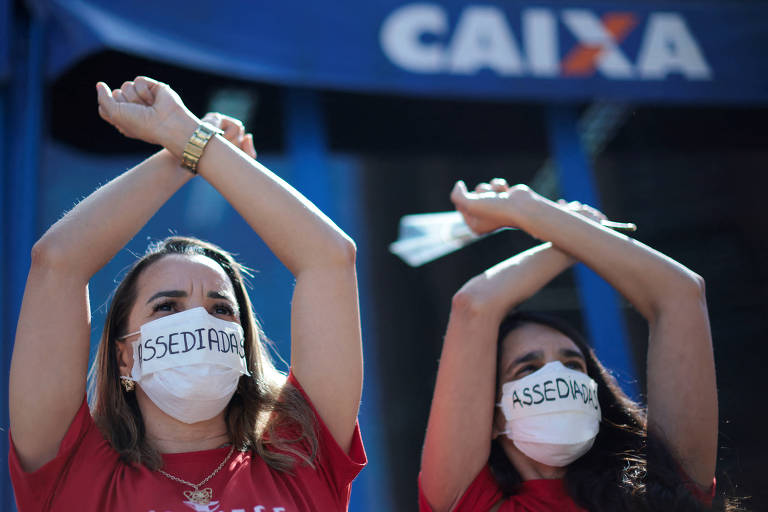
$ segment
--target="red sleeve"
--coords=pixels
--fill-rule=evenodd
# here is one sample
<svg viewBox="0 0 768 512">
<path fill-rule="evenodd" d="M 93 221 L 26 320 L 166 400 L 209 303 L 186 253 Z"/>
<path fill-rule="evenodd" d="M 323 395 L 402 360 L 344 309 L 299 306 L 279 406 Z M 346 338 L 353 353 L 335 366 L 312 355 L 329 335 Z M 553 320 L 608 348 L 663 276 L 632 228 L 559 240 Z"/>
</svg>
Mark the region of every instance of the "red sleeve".
<svg viewBox="0 0 768 512">
<path fill-rule="evenodd" d="M 57 454 L 52 460 L 33 472 L 26 472 L 21 466 L 12 438 L 9 433 L 9 464 L 10 474 L 16 498 L 18 510 L 26 512 L 34 512 L 47 510 L 61 478 L 85 436 L 91 428 L 95 428 L 86 400 L 84 399 L 62 440 Z"/>
<path fill-rule="evenodd" d="M 451 512 L 472 512 L 487 511 L 500 500 L 503 496 L 490 471 L 489 467 L 486 465 L 475 478 L 463 494 L 456 505 Z M 421 473 L 418 480 L 419 494 L 419 512 L 432 512 L 431 506 L 428 502 L 423 492 L 421 485 Z"/>
<path fill-rule="evenodd" d="M 714 477 L 711 485 L 707 487 L 703 487 L 692 480 L 688 475 L 684 468 L 676 460 L 675 463 L 678 472 L 681 477 L 686 488 L 694 497 L 698 501 L 704 505 L 710 507 L 714 498 L 716 490 L 716 480 Z"/>
<path fill-rule="evenodd" d="M 681 469 L 681 473 L 683 477 L 686 488 L 699 502 L 708 507 L 712 505 L 716 490 L 716 480 L 714 477 L 712 484 L 706 488 L 701 486 L 689 478 Z"/>
<path fill-rule="evenodd" d="M 298 390 L 309 405 L 316 419 L 318 440 L 318 455 L 315 463 L 317 470 L 323 474 L 328 482 L 339 494 L 339 498 L 348 502 L 352 481 L 368 462 L 363 445 L 358 422 L 356 421 L 348 454 L 338 444 L 317 412 L 309 397 L 293 374 L 289 373 L 287 381 Z"/>
</svg>

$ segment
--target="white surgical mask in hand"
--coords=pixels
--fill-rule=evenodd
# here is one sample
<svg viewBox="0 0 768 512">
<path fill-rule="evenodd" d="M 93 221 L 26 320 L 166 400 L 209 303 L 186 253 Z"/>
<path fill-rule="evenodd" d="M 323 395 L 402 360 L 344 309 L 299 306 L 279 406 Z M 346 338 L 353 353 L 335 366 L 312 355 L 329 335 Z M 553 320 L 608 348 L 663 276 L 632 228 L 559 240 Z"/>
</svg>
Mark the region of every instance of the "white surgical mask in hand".
<svg viewBox="0 0 768 512">
<path fill-rule="evenodd" d="M 235 392 L 241 375 L 249 375 L 246 362 L 243 330 L 239 324 L 214 317 L 201 307 L 197 307 L 149 322 L 141 326 L 140 339 L 132 343 L 134 361 L 131 376 L 155 404 L 167 414 L 185 423 L 193 423 L 209 419 L 220 413 L 228 404 Z"/>
<path fill-rule="evenodd" d="M 597 394 L 597 383 L 584 373 L 566 368 L 559 360 L 547 364 L 535 372 L 521 379 L 505 383 L 502 387 L 501 407 L 506 420 L 506 429 L 503 433 L 512 440 L 515 446 L 527 456 L 543 464 L 558 467 L 566 466 L 580 457 L 590 449 L 599 430 L 601 415 Z"/>
</svg>

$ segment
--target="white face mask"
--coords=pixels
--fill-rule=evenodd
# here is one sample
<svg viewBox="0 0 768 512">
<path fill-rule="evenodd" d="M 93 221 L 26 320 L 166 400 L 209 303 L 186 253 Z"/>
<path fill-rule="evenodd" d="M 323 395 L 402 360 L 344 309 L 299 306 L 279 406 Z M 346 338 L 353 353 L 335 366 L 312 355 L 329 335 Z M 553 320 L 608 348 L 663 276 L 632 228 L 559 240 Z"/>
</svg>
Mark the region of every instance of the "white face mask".
<svg viewBox="0 0 768 512">
<path fill-rule="evenodd" d="M 506 429 L 503 433 L 512 440 L 516 447 L 527 456 L 543 464 L 558 467 L 566 466 L 584 454 L 590 449 L 599 430 L 601 415 L 597 394 L 597 383 L 584 373 L 566 368 L 559 360 L 547 364 L 535 372 L 521 379 L 505 383 L 502 387 L 501 407 L 506 420 Z"/>
<path fill-rule="evenodd" d="M 226 407 L 236 390 L 241 375 L 249 375 L 245 355 L 243 330 L 239 324 L 214 317 L 201 307 L 197 307 L 151 321 L 141 326 L 140 339 L 132 343 L 134 361 L 130 380 L 135 380 L 154 403 L 167 414 L 185 423 L 193 423 L 209 419 L 217 415 Z"/>
</svg>

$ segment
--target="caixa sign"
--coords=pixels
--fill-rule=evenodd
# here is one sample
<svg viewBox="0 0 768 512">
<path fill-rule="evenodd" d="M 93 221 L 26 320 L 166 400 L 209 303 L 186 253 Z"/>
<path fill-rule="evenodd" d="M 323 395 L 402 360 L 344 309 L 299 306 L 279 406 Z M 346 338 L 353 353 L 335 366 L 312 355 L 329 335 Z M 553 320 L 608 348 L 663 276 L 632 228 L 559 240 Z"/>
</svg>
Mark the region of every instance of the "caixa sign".
<svg viewBox="0 0 768 512">
<path fill-rule="evenodd" d="M 381 25 L 379 36 L 381 48 L 387 59 L 401 70 L 420 75 L 447 75 L 464 76 L 487 72 L 503 77 L 516 77 L 532 79 L 599 78 L 620 81 L 663 81 L 674 75 L 688 81 L 704 82 L 714 80 L 715 74 L 694 32 L 682 13 L 667 11 L 652 11 L 641 14 L 627 11 L 606 12 L 583 8 L 563 8 L 529 7 L 511 11 L 495 6 L 471 4 L 451 13 L 442 5 L 431 3 L 414 3 L 400 6 L 389 13 Z"/>
<path fill-rule="evenodd" d="M 154 2 L 152 14 L 126 7 L 132 3 L 125 0 L 35 0 L 50 11 L 46 62 L 48 77 L 56 77 L 93 50 L 108 48 L 244 79 L 300 87 L 434 97 L 536 101 L 590 101 L 595 98 L 634 102 L 768 104 L 768 4 L 761 2 L 731 2 L 652 0 L 340 0 L 334 2 L 249 0 L 241 18 L 258 20 L 253 23 L 233 23 L 226 17 L 204 18 L 210 30 L 200 31 L 194 23 L 178 24 L 174 2 Z"/>
</svg>

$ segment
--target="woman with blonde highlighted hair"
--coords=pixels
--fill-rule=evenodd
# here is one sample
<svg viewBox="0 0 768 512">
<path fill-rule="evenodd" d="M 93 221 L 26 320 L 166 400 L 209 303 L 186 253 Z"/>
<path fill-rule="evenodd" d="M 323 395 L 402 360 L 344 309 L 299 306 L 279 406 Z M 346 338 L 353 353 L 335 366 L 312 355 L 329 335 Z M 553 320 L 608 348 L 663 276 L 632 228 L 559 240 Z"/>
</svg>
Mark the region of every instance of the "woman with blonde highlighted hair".
<svg viewBox="0 0 768 512">
<path fill-rule="evenodd" d="M 366 461 L 356 420 L 362 385 L 362 359 L 354 242 L 306 198 L 256 161 L 253 140 L 238 120 L 214 113 L 198 120 L 168 85 L 139 76 L 114 90 L 97 83 L 99 115 L 126 136 L 163 146 L 162 150 L 92 193 L 59 220 L 35 244 L 16 335 L 10 377 L 11 475 L 20 512 L 75 510 L 92 511 L 342 511 L 347 509 L 351 483 Z M 86 398 L 90 326 L 88 280 L 105 265 L 176 191 L 196 175 L 210 183 L 238 211 L 296 279 L 291 309 L 291 361 L 287 377 L 274 368 L 243 282 L 244 268 L 220 247 L 194 238 L 173 236 L 154 245 L 129 271 L 115 291 L 91 373 L 90 410 Z"/>
</svg>

